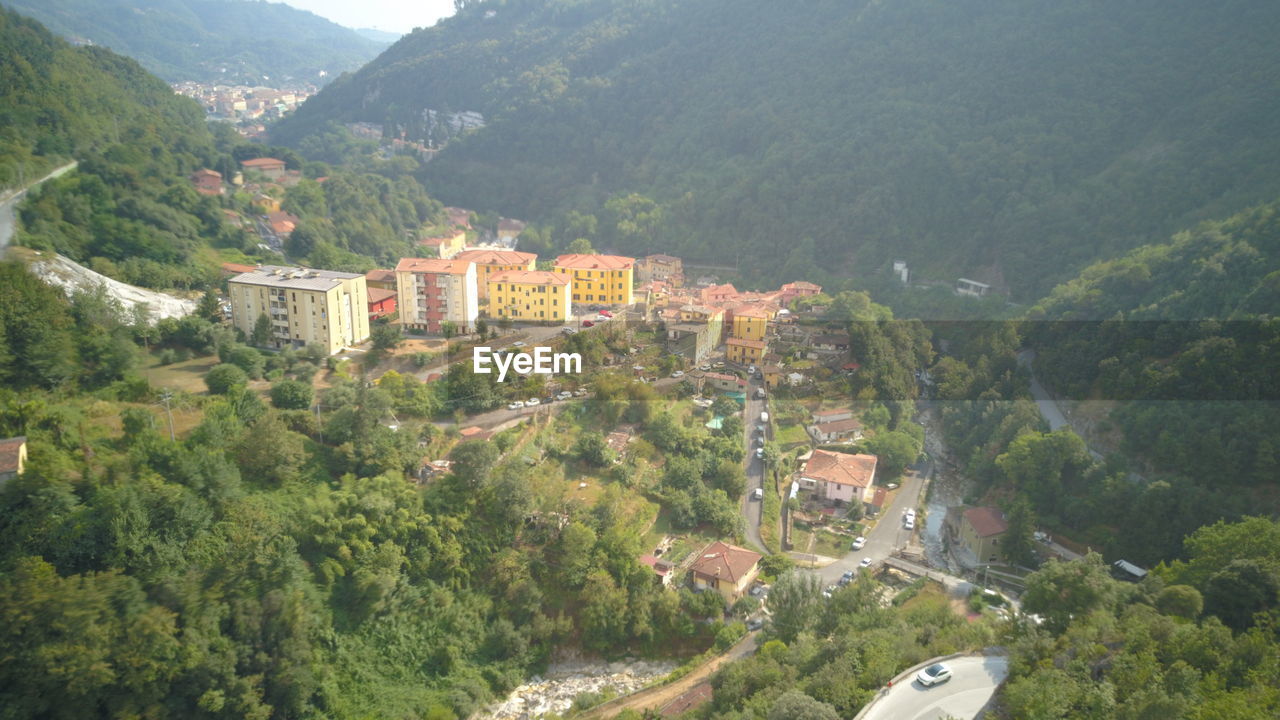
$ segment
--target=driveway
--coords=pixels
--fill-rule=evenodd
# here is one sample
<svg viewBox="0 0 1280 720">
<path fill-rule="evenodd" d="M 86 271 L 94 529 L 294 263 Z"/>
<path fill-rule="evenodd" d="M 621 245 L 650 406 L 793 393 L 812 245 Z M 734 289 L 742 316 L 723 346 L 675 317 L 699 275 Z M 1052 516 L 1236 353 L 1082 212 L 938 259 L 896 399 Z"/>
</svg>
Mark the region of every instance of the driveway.
<svg viewBox="0 0 1280 720">
<path fill-rule="evenodd" d="M 941 685 L 928 688 L 923 687 L 913 679 L 901 681 L 882 693 L 857 716 L 858 720 L 939 720 L 952 717 L 964 720 L 975 718 L 979 712 L 988 702 L 1008 674 L 1008 661 L 1006 656 L 958 657 L 945 663 L 952 669 L 953 679 Z"/>
</svg>

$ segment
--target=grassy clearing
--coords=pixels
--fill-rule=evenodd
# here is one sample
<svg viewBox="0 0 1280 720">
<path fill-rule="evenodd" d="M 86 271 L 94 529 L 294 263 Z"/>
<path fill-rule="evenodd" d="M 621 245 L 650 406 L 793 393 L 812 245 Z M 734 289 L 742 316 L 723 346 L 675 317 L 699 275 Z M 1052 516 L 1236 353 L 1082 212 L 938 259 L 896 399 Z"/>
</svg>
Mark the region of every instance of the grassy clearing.
<svg viewBox="0 0 1280 720">
<path fill-rule="evenodd" d="M 204 382 L 204 375 L 219 362 L 217 356 L 200 357 L 167 365 L 160 365 L 154 355 L 143 372 L 149 383 L 155 388 L 166 388 L 196 394 L 208 392 Z"/>
<path fill-rule="evenodd" d="M 843 557 L 849 550 L 851 541 L 848 537 L 830 532 L 826 530 L 818 530 L 815 534 L 815 541 L 812 553 L 837 558 Z"/>
<path fill-rule="evenodd" d="M 776 442 L 784 450 L 788 450 L 795 446 L 808 443 L 809 438 L 803 426 L 801 425 L 784 425 L 780 424 L 776 426 Z"/>
</svg>

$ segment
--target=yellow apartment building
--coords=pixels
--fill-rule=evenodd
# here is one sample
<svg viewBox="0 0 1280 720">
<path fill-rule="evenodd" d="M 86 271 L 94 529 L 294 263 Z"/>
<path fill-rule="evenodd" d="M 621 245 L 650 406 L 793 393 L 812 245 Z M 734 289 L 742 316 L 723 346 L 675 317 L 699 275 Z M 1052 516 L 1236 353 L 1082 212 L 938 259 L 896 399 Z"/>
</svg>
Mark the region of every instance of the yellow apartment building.
<svg viewBox="0 0 1280 720">
<path fill-rule="evenodd" d="M 554 271 L 565 275 L 572 279 L 571 294 L 573 302 L 615 305 L 631 305 L 633 301 L 632 287 L 635 259 L 630 257 L 594 254 L 566 254 L 558 257 L 554 265 Z"/>
<path fill-rule="evenodd" d="M 537 255 L 533 253 L 503 250 L 481 249 L 468 249 L 455 255 L 453 259 L 475 263 L 477 273 L 477 284 L 480 301 L 488 299 L 488 281 L 491 276 L 510 271 L 534 271 L 536 267 Z"/>
<path fill-rule="evenodd" d="M 763 341 L 766 335 L 768 322 L 770 318 L 769 312 L 763 308 L 749 306 L 745 307 L 740 306 L 732 310 L 733 319 L 730 333 L 731 337 L 743 340 Z"/>
<path fill-rule="evenodd" d="M 365 276 L 361 274 L 278 266 L 263 266 L 228 279 L 228 287 L 233 325 L 250 338 L 261 315 L 267 315 L 271 321 L 271 331 L 267 345 L 276 348 L 290 347 L 299 348 L 318 343 L 330 354 L 366 341 L 369 337 L 368 298 Z"/>
<path fill-rule="evenodd" d="M 571 319 L 570 279 L 564 275 L 547 271 L 525 270 L 511 270 L 490 276 L 488 283 L 489 315 L 494 318 L 509 318 L 520 321 L 539 321 L 563 323 Z"/>
<path fill-rule="evenodd" d="M 726 357 L 729 362 L 741 365 L 757 365 L 762 364 L 763 358 L 767 351 L 767 344 L 762 340 L 754 340 L 735 338 L 730 337 L 726 342 Z"/>
</svg>

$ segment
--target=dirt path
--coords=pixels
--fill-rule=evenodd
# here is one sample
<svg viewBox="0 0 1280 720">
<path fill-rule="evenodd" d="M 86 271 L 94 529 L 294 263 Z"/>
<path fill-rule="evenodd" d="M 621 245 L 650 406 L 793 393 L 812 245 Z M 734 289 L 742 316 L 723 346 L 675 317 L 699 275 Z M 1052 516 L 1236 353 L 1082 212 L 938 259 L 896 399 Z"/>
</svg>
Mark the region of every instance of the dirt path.
<svg viewBox="0 0 1280 720">
<path fill-rule="evenodd" d="M 726 652 L 708 661 L 682 678 L 672 683 L 647 689 L 622 697 L 601 705 L 587 712 L 583 717 L 593 720 L 611 718 L 626 709 L 643 710 L 647 708 L 661 708 L 708 679 L 725 664 L 755 653 L 757 631 L 748 634 Z"/>
</svg>

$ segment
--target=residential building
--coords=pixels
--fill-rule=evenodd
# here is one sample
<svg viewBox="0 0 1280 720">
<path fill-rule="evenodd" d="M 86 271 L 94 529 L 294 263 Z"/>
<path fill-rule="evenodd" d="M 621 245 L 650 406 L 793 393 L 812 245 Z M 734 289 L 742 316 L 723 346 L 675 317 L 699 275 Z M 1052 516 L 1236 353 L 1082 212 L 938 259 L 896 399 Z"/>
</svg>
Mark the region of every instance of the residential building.
<svg viewBox="0 0 1280 720">
<path fill-rule="evenodd" d="M 779 365 L 771 364 L 766 364 L 761 367 L 762 376 L 766 386 L 771 389 L 778 387 L 782 383 L 783 377 L 782 369 Z"/>
<path fill-rule="evenodd" d="M 818 495 L 829 502 L 839 504 L 850 504 L 854 502 L 866 502 L 871 498 L 877 461 L 876 456 L 865 454 L 849 454 L 817 449 L 810 456 L 800 474 L 800 487 L 815 490 Z"/>
<path fill-rule="evenodd" d="M 509 271 L 536 271 L 537 254 L 516 251 L 488 249 L 467 249 L 455 255 L 454 259 L 475 263 L 477 270 L 477 283 L 480 301 L 485 301 L 489 296 L 489 280 L 491 276 Z"/>
<path fill-rule="evenodd" d="M 471 262 L 434 258 L 403 258 L 396 266 L 398 305 L 401 324 L 407 327 L 423 329 L 430 333 L 442 333 L 447 322 L 459 333 L 466 334 L 473 332 L 479 312 L 476 266 Z"/>
<path fill-rule="evenodd" d="M 222 175 L 214 170 L 205 168 L 196 171 L 189 177 L 198 193 L 209 195 L 221 195 L 223 191 L 222 184 Z"/>
<path fill-rule="evenodd" d="M 703 289 L 700 293 L 701 302 L 705 304 L 721 304 L 731 302 L 737 300 L 740 293 L 732 284 L 724 284 L 722 285 L 712 285 Z"/>
<path fill-rule="evenodd" d="M 367 288 L 380 288 L 395 291 L 397 288 L 395 270 L 389 269 L 376 269 L 368 271 L 365 275 Z"/>
<path fill-rule="evenodd" d="M 263 157 L 242 161 L 240 164 L 244 170 L 258 172 L 272 180 L 277 180 L 284 176 L 286 165 L 284 161 L 276 158 L 269 158 Z"/>
<path fill-rule="evenodd" d="M 674 566 L 669 562 L 651 555 L 644 555 L 639 558 L 641 563 L 651 568 L 654 572 L 662 587 L 670 587 L 671 582 L 674 575 Z"/>
<path fill-rule="evenodd" d="M 728 604 L 738 599 L 747 591 L 759 572 L 759 565 L 762 555 L 747 549 L 717 541 L 704 548 L 700 555 L 690 566 L 690 575 L 695 590 L 714 590 L 720 593 Z"/>
<path fill-rule="evenodd" d="M 762 363 L 768 345 L 762 340 L 741 339 L 732 337 L 725 341 L 726 349 L 726 358 L 729 362 L 741 365 L 754 365 Z"/>
<path fill-rule="evenodd" d="M 813 420 L 814 424 L 822 424 L 848 420 L 853 418 L 853 411 L 848 408 L 836 408 L 832 409 L 813 411 Z"/>
<path fill-rule="evenodd" d="M 282 239 L 287 238 L 295 228 L 300 219 L 287 212 L 277 210 L 267 213 L 267 221 L 268 225 L 275 234 Z"/>
<path fill-rule="evenodd" d="M 747 381 L 735 375 L 724 373 L 707 372 L 702 374 L 702 382 L 703 388 L 710 387 L 725 392 L 745 392 L 748 386 Z"/>
<path fill-rule="evenodd" d="M 466 235 L 465 230 L 455 227 L 440 235 L 422 239 L 418 241 L 418 245 L 433 251 L 438 259 L 451 259 L 465 249 Z"/>
<path fill-rule="evenodd" d="M 761 341 L 765 339 L 769 320 L 773 314 L 764 308 L 753 306 L 739 306 L 732 309 L 732 328 L 730 332 L 731 337 L 740 339 Z"/>
<path fill-rule="evenodd" d="M 682 262 L 681 258 L 663 254 L 653 254 L 645 257 L 637 262 L 636 267 L 637 282 L 642 284 L 654 281 L 666 282 L 678 287 L 683 284 L 684 279 Z"/>
<path fill-rule="evenodd" d="M 25 435 L 11 438 L 0 440 L 0 487 L 6 482 L 24 473 L 27 457 L 27 440 Z"/>
<path fill-rule="evenodd" d="M 471 227 L 469 220 L 471 211 L 464 208 L 454 207 L 444 207 L 448 224 L 465 229 L 470 229 Z"/>
<path fill-rule="evenodd" d="M 957 294 L 975 297 L 984 297 L 990 293 L 991 287 L 989 284 L 983 283 L 965 278 L 960 278 L 956 281 L 955 290 Z"/>
<path fill-rule="evenodd" d="M 833 354 L 848 353 L 851 341 L 850 336 L 846 334 L 822 334 L 811 337 L 813 351 L 823 354 Z"/>
<path fill-rule="evenodd" d="M 809 427 L 809 431 L 815 442 L 820 443 L 829 443 L 841 441 L 857 441 L 863 437 L 862 423 L 855 419 L 850 418 L 831 422 L 814 424 Z"/>
<path fill-rule="evenodd" d="M 1006 519 L 999 509 L 992 507 L 977 507 L 964 510 L 959 525 L 959 539 L 961 547 L 980 563 L 996 562 L 1003 558 L 999 542 L 1008 528 Z"/>
<path fill-rule="evenodd" d="M 229 277 L 253 271 L 259 266 L 227 262 L 221 264 L 221 270 L 224 277 Z"/>
<path fill-rule="evenodd" d="M 554 266 L 555 272 L 562 273 L 572 278 L 571 294 L 573 302 L 615 305 L 631 305 L 633 301 L 633 276 L 634 258 L 611 255 L 589 254 L 568 254 L 557 257 Z"/>
<path fill-rule="evenodd" d="M 791 283 L 783 284 L 780 288 L 780 293 L 777 301 L 784 306 L 790 305 L 791 301 L 798 297 L 809 297 L 821 293 L 822 287 L 813 283 L 805 281 L 798 281 Z"/>
<path fill-rule="evenodd" d="M 509 318 L 520 321 L 535 321 L 564 323 L 571 319 L 570 279 L 564 275 L 547 271 L 525 270 L 509 270 L 491 276 L 488 281 L 488 315 L 495 318 Z"/>
<path fill-rule="evenodd" d="M 703 360 L 719 345 L 720 331 L 710 323 L 693 323 L 667 322 L 665 326 L 666 352 L 683 357 L 695 364 Z"/>
<path fill-rule="evenodd" d="M 374 287 L 368 287 L 368 311 L 371 320 L 385 317 L 395 319 L 397 316 L 396 307 L 397 291 Z"/>
<path fill-rule="evenodd" d="M 332 354 L 365 341 L 369 338 L 368 297 L 364 276 L 360 274 L 281 266 L 262 266 L 228 279 L 228 294 L 232 312 L 232 324 L 251 338 L 259 319 L 263 314 L 271 319 L 271 332 L 266 344 L 274 348 L 290 347 L 299 348 L 316 343 Z"/>
</svg>

